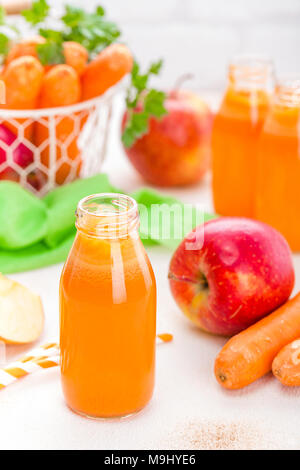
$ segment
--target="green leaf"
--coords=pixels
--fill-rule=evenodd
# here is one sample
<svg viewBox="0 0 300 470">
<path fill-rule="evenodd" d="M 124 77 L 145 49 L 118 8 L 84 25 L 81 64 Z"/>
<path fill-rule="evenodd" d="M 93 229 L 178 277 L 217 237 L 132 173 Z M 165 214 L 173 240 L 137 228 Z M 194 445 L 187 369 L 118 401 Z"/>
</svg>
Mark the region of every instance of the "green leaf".
<svg viewBox="0 0 300 470">
<path fill-rule="evenodd" d="M 44 37 L 47 41 L 52 41 L 58 43 L 62 43 L 63 41 L 63 35 L 61 31 L 60 31 L 49 29 L 40 28 L 39 31 L 40 36 Z"/>
<path fill-rule="evenodd" d="M 0 54 L 5 55 L 7 54 L 9 47 L 10 40 L 4 33 L 0 33 Z"/>
<path fill-rule="evenodd" d="M 32 25 L 36 25 L 41 22 L 45 20 L 48 15 L 50 8 L 46 0 L 35 0 L 32 5 L 31 9 L 28 9 L 21 12 L 22 16 L 26 19 L 26 21 L 32 24 Z"/>
<path fill-rule="evenodd" d="M 82 9 L 68 5 L 66 5 L 65 10 L 65 14 L 62 18 L 62 20 L 65 24 L 66 25 L 72 28 L 78 26 L 78 25 L 84 18 L 86 14 Z"/>
<path fill-rule="evenodd" d="M 132 115 L 131 124 L 136 131 L 136 132 L 140 134 L 145 133 L 148 131 L 148 115 L 146 112 L 142 111 L 143 112 L 139 112 L 135 113 Z"/>
<path fill-rule="evenodd" d="M 99 16 L 105 16 L 105 9 L 101 6 L 97 6 L 96 9 L 96 14 Z"/>
<path fill-rule="evenodd" d="M 149 74 L 153 74 L 158 75 L 160 72 L 163 64 L 163 60 L 162 59 L 158 61 L 151 64 L 149 70 Z"/>
<path fill-rule="evenodd" d="M 127 123 L 126 127 L 122 135 L 122 141 L 126 147 L 130 147 L 134 143 L 136 139 L 142 136 L 147 133 L 149 123 L 148 114 L 144 112 L 137 113 L 133 113 L 129 119 Z"/>
<path fill-rule="evenodd" d="M 82 9 L 68 5 L 65 8 L 65 13 L 62 19 L 63 22 L 68 29 L 64 33 L 65 40 L 74 41 L 78 42 L 88 49 L 90 53 L 98 52 L 116 40 L 120 35 L 119 29 L 115 23 L 108 21 L 104 18 L 105 13 L 104 9 L 100 6 L 97 7 L 94 13 L 90 13 L 86 12 Z"/>
<path fill-rule="evenodd" d="M 5 25 L 6 15 L 6 14 L 5 10 L 3 6 L 0 6 L 0 25 Z"/>
<path fill-rule="evenodd" d="M 128 126 L 127 125 L 123 132 L 121 138 L 124 145 L 127 148 L 131 147 L 134 143 L 136 139 L 132 128 Z"/>
<path fill-rule="evenodd" d="M 164 103 L 166 96 L 165 92 L 154 90 L 156 89 L 152 89 L 146 94 L 144 102 L 144 108 L 145 112 L 149 114 L 159 118 L 166 114 L 167 112 L 166 107 L 165 109 Z"/>
<path fill-rule="evenodd" d="M 160 118 L 167 113 L 164 103 L 166 96 L 164 92 L 153 89 L 148 89 L 148 83 L 151 75 L 157 75 L 160 71 L 163 63 L 160 59 L 159 61 L 152 63 L 145 74 L 141 74 L 139 65 L 135 60 L 131 74 L 131 83 L 127 91 L 126 102 L 129 117 L 126 123 L 122 136 L 122 140 L 126 148 L 132 146 L 136 139 L 140 138 L 148 132 L 150 117 Z"/>
<path fill-rule="evenodd" d="M 64 56 L 62 44 L 51 41 L 50 41 L 43 44 L 39 44 L 37 47 L 37 51 L 40 62 L 41 61 L 42 65 L 53 65 L 58 64 L 65 63 L 65 58 Z"/>
<path fill-rule="evenodd" d="M 149 73 L 145 74 L 140 74 L 140 68 L 136 61 L 135 61 L 132 69 L 131 76 L 131 85 L 139 92 L 140 92 L 146 89 L 149 77 Z"/>
</svg>

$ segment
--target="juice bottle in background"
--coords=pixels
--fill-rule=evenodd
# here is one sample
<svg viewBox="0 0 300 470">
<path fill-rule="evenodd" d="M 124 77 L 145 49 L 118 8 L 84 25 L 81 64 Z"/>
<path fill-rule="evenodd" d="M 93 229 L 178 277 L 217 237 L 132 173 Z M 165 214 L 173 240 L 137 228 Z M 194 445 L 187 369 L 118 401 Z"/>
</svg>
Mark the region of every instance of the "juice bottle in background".
<svg viewBox="0 0 300 470">
<path fill-rule="evenodd" d="M 267 119 L 259 142 L 258 163 L 258 176 L 256 202 L 256 217 L 278 229 L 285 237 L 289 243 L 292 250 L 300 251 L 300 80 L 283 82 L 276 87 L 274 101 Z"/>
<path fill-rule="evenodd" d="M 65 399 L 70 408 L 82 415 L 97 418 L 125 416 L 141 409 L 147 404 L 153 394 L 155 365 L 156 305 L 156 285 L 152 268 L 138 234 L 139 217 L 136 202 L 128 196 L 112 194 L 102 194 L 87 197 L 79 203 L 77 213 L 77 235 L 63 270 L 60 287 L 60 327 L 61 373 L 62 383 Z"/>
<path fill-rule="evenodd" d="M 216 212 L 221 215 L 228 216 L 239 216 L 254 217 L 255 188 L 257 171 L 256 167 L 257 147 L 258 139 L 269 107 L 270 95 L 273 85 L 273 67 L 271 61 L 245 56 L 241 56 L 231 63 L 229 67 L 228 86 L 220 108 L 215 118 L 213 129 L 212 142 L 213 197 Z"/>
</svg>

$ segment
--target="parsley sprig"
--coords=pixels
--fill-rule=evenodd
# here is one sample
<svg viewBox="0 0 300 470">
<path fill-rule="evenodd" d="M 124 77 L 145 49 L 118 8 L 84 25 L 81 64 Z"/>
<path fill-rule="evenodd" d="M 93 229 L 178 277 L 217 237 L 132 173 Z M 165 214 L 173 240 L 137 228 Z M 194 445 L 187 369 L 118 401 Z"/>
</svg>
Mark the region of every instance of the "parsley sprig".
<svg viewBox="0 0 300 470">
<path fill-rule="evenodd" d="M 155 89 L 148 86 L 151 75 L 158 75 L 161 69 L 163 63 L 162 60 L 151 64 L 146 73 L 142 74 L 139 66 L 137 62 L 134 63 L 131 75 L 131 82 L 127 91 L 126 102 L 128 115 L 125 127 L 122 136 L 122 140 L 126 148 L 132 146 L 135 141 L 147 133 L 149 128 L 149 119 L 152 117 L 160 118 L 167 113 L 164 102 L 166 96 L 164 92 Z"/>
<path fill-rule="evenodd" d="M 46 39 L 46 43 L 37 45 L 37 51 L 39 59 L 43 65 L 53 65 L 63 63 L 65 62 L 65 58 L 63 50 L 63 35 L 58 31 L 53 30 L 49 29 L 41 28 L 39 30 L 39 34 Z"/>
<path fill-rule="evenodd" d="M 0 32 L 0 55 L 5 55 L 8 53 L 10 40 L 9 39 L 7 35 L 2 32 Z"/>
<path fill-rule="evenodd" d="M 67 28 L 64 32 L 64 39 L 70 41 L 76 41 L 83 45 L 91 54 L 100 52 L 103 49 L 118 39 L 121 33 L 116 24 L 105 19 L 105 10 L 100 6 L 97 7 L 93 13 L 88 13 L 81 9 L 68 5 L 65 7 L 65 13 L 61 20 Z"/>
<path fill-rule="evenodd" d="M 46 0 L 37 0 L 32 3 L 32 7 L 21 12 L 22 16 L 26 19 L 27 22 L 34 26 L 44 21 L 47 17 L 49 13 L 50 9 L 49 5 L 48 5 Z"/>
<path fill-rule="evenodd" d="M 66 5 L 61 19 L 61 27 L 59 30 L 47 29 L 40 27 L 38 31 L 41 36 L 45 37 L 46 43 L 38 46 L 38 55 L 43 65 L 64 63 L 63 46 L 63 41 L 74 41 L 79 43 L 87 49 L 91 58 L 96 54 L 119 38 L 121 33 L 116 24 L 110 21 L 105 18 L 105 11 L 103 7 L 99 6 L 95 8 L 94 12 L 89 13 L 82 9 L 70 5 Z M 31 8 L 22 12 L 23 17 L 33 26 L 37 26 L 46 21 L 50 11 L 50 8 L 46 0 L 35 0 Z"/>
</svg>

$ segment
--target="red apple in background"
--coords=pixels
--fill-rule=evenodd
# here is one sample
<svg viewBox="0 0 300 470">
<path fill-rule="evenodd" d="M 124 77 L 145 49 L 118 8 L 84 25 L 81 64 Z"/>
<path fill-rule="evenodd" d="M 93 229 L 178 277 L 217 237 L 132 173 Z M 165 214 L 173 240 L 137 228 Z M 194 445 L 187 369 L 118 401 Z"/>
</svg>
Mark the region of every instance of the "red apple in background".
<svg viewBox="0 0 300 470">
<path fill-rule="evenodd" d="M 148 133 L 136 141 L 129 149 L 125 148 L 126 153 L 134 167 L 148 183 L 158 186 L 167 187 L 193 184 L 201 180 L 209 167 L 210 159 L 210 145 L 212 121 L 212 114 L 208 106 L 200 97 L 189 91 L 175 90 L 168 93 L 165 103 L 168 114 L 160 119 L 151 118 Z M 126 121 L 126 113 L 123 120 L 123 128 Z"/>
<path fill-rule="evenodd" d="M 19 181 L 19 175 L 17 171 L 9 165 L 8 158 L 8 151 L 11 146 L 12 158 L 13 162 L 17 164 L 21 169 L 25 168 L 29 165 L 34 161 L 34 155 L 32 151 L 25 144 L 21 142 L 13 145 L 17 138 L 17 136 L 9 129 L 4 125 L 0 123 L 0 180 L 6 180 Z M 1 165 L 7 162 L 7 164 L 2 166 Z"/>
<path fill-rule="evenodd" d="M 37 191 L 40 191 L 44 186 L 47 182 L 47 177 L 45 173 L 38 169 L 35 169 L 35 170 L 29 173 L 27 177 L 27 182 L 31 187 Z"/>
<path fill-rule="evenodd" d="M 233 335 L 246 328 L 274 310 L 288 299 L 292 291 L 294 283 L 294 272 L 290 250 L 286 241 L 281 234 L 271 227 L 263 223 L 245 218 L 237 218 L 223 217 L 206 222 L 203 226 L 199 226 L 179 245 L 172 258 L 169 270 L 169 280 L 172 293 L 177 303 L 185 315 L 201 328 L 209 332 L 222 335 Z M 204 229 L 204 237 L 203 246 L 193 250 L 190 245 Z"/>
</svg>

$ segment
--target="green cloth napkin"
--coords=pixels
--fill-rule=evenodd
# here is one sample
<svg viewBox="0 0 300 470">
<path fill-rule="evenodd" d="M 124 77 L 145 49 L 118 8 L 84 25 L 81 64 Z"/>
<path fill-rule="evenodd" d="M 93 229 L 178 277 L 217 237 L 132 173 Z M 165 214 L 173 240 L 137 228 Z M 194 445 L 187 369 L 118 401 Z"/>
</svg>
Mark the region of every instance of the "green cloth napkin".
<svg viewBox="0 0 300 470">
<path fill-rule="evenodd" d="M 35 269 L 61 262 L 65 260 L 74 239 L 75 231 L 75 211 L 79 200 L 86 196 L 94 193 L 111 192 L 122 192 L 111 185 L 106 174 L 100 174 L 90 178 L 81 179 L 67 185 L 57 188 L 48 194 L 41 200 L 22 188 L 16 183 L 5 181 L 0 182 L 0 272 L 5 274 Z M 193 226 L 217 216 L 210 214 L 202 214 L 194 208 L 185 206 L 174 198 L 167 197 L 148 188 L 144 188 L 132 194 L 139 204 L 141 221 L 140 234 L 145 245 L 160 244 L 170 249 L 174 249 L 191 227 L 191 219 Z M 170 217 L 166 216 L 168 212 L 172 213 Z M 165 220 L 170 220 L 169 225 Z"/>
</svg>

